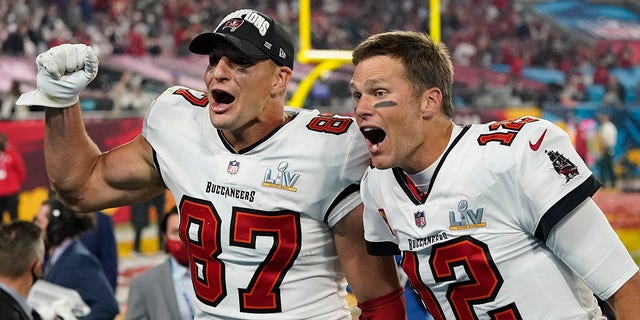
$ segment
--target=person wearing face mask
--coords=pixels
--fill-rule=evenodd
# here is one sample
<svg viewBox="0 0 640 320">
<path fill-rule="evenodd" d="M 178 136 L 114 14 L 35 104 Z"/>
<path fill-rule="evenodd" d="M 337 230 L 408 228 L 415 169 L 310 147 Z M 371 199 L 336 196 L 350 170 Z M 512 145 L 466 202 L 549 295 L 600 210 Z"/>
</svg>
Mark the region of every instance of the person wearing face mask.
<svg viewBox="0 0 640 320">
<path fill-rule="evenodd" d="M 25 221 L 15 221 L 5 225 L 0 225 L 0 315 L 3 320 L 36 320 L 40 319 L 36 311 L 29 306 L 26 299 L 32 286 L 42 275 L 42 269 L 45 248 L 41 229 L 33 223 Z"/>
<path fill-rule="evenodd" d="M 128 303 L 125 320 L 160 319 L 193 319 L 195 306 L 193 302 L 195 298 L 194 291 L 190 279 L 187 248 L 179 237 L 179 218 L 177 208 L 173 206 L 162 218 L 159 226 L 162 233 L 166 251 L 169 255 L 168 259 L 163 263 L 135 277 L 131 282 L 128 297 Z"/>
</svg>

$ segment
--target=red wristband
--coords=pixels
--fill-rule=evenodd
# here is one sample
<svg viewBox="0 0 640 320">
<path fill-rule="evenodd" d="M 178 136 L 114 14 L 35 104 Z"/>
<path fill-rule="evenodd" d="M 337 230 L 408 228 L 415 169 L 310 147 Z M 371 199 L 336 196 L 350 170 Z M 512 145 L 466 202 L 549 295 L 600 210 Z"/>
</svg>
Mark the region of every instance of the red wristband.
<svg viewBox="0 0 640 320">
<path fill-rule="evenodd" d="M 404 294 L 404 289 L 400 289 L 389 294 L 356 304 L 361 311 L 360 320 L 377 320 L 400 319 L 406 319 L 406 314 Z"/>
</svg>

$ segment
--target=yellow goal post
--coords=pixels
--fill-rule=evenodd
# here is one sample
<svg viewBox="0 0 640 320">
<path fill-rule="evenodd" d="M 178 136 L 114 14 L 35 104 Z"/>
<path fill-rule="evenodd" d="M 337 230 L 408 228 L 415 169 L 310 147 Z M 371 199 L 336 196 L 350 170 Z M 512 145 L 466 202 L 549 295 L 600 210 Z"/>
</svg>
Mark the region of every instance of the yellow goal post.
<svg viewBox="0 0 640 320">
<path fill-rule="evenodd" d="M 287 104 L 294 107 L 302 107 L 307 96 L 316 80 L 325 72 L 333 70 L 351 62 L 351 57 L 352 51 L 348 50 L 313 49 L 311 45 L 311 0 L 299 0 L 299 44 L 298 53 L 296 57 L 299 63 L 306 64 L 316 64 L 311 70 L 300 82 L 296 90 Z M 429 13 L 430 35 L 435 42 L 440 42 L 440 0 L 429 0 Z"/>
</svg>

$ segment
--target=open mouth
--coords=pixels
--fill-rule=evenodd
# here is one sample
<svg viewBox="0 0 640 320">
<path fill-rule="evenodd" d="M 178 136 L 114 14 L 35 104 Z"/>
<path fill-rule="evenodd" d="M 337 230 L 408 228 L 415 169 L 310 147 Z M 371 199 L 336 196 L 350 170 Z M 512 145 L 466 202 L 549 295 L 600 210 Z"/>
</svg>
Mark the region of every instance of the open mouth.
<svg viewBox="0 0 640 320">
<path fill-rule="evenodd" d="M 371 127 L 362 127 L 361 131 L 366 140 L 368 140 L 372 145 L 372 149 L 375 150 L 378 148 L 379 143 L 380 143 L 385 140 L 386 136 L 386 134 L 382 129 Z"/>
<path fill-rule="evenodd" d="M 217 103 L 223 104 L 227 104 L 231 103 L 235 101 L 235 97 L 232 95 L 222 90 L 213 90 L 212 95 L 214 99 Z"/>
</svg>

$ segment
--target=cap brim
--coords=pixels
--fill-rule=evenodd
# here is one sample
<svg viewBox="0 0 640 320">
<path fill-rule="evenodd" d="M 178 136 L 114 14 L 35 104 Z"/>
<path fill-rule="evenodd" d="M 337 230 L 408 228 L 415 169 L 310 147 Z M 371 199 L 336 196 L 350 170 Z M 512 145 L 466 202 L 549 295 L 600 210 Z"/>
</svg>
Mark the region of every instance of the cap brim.
<svg viewBox="0 0 640 320">
<path fill-rule="evenodd" d="M 216 45 L 221 42 L 232 45 L 234 48 L 248 57 L 258 59 L 269 59 L 269 56 L 258 48 L 249 42 L 228 34 L 214 33 L 203 33 L 194 38 L 189 45 L 189 50 L 194 53 L 199 54 L 208 55 Z"/>
</svg>

